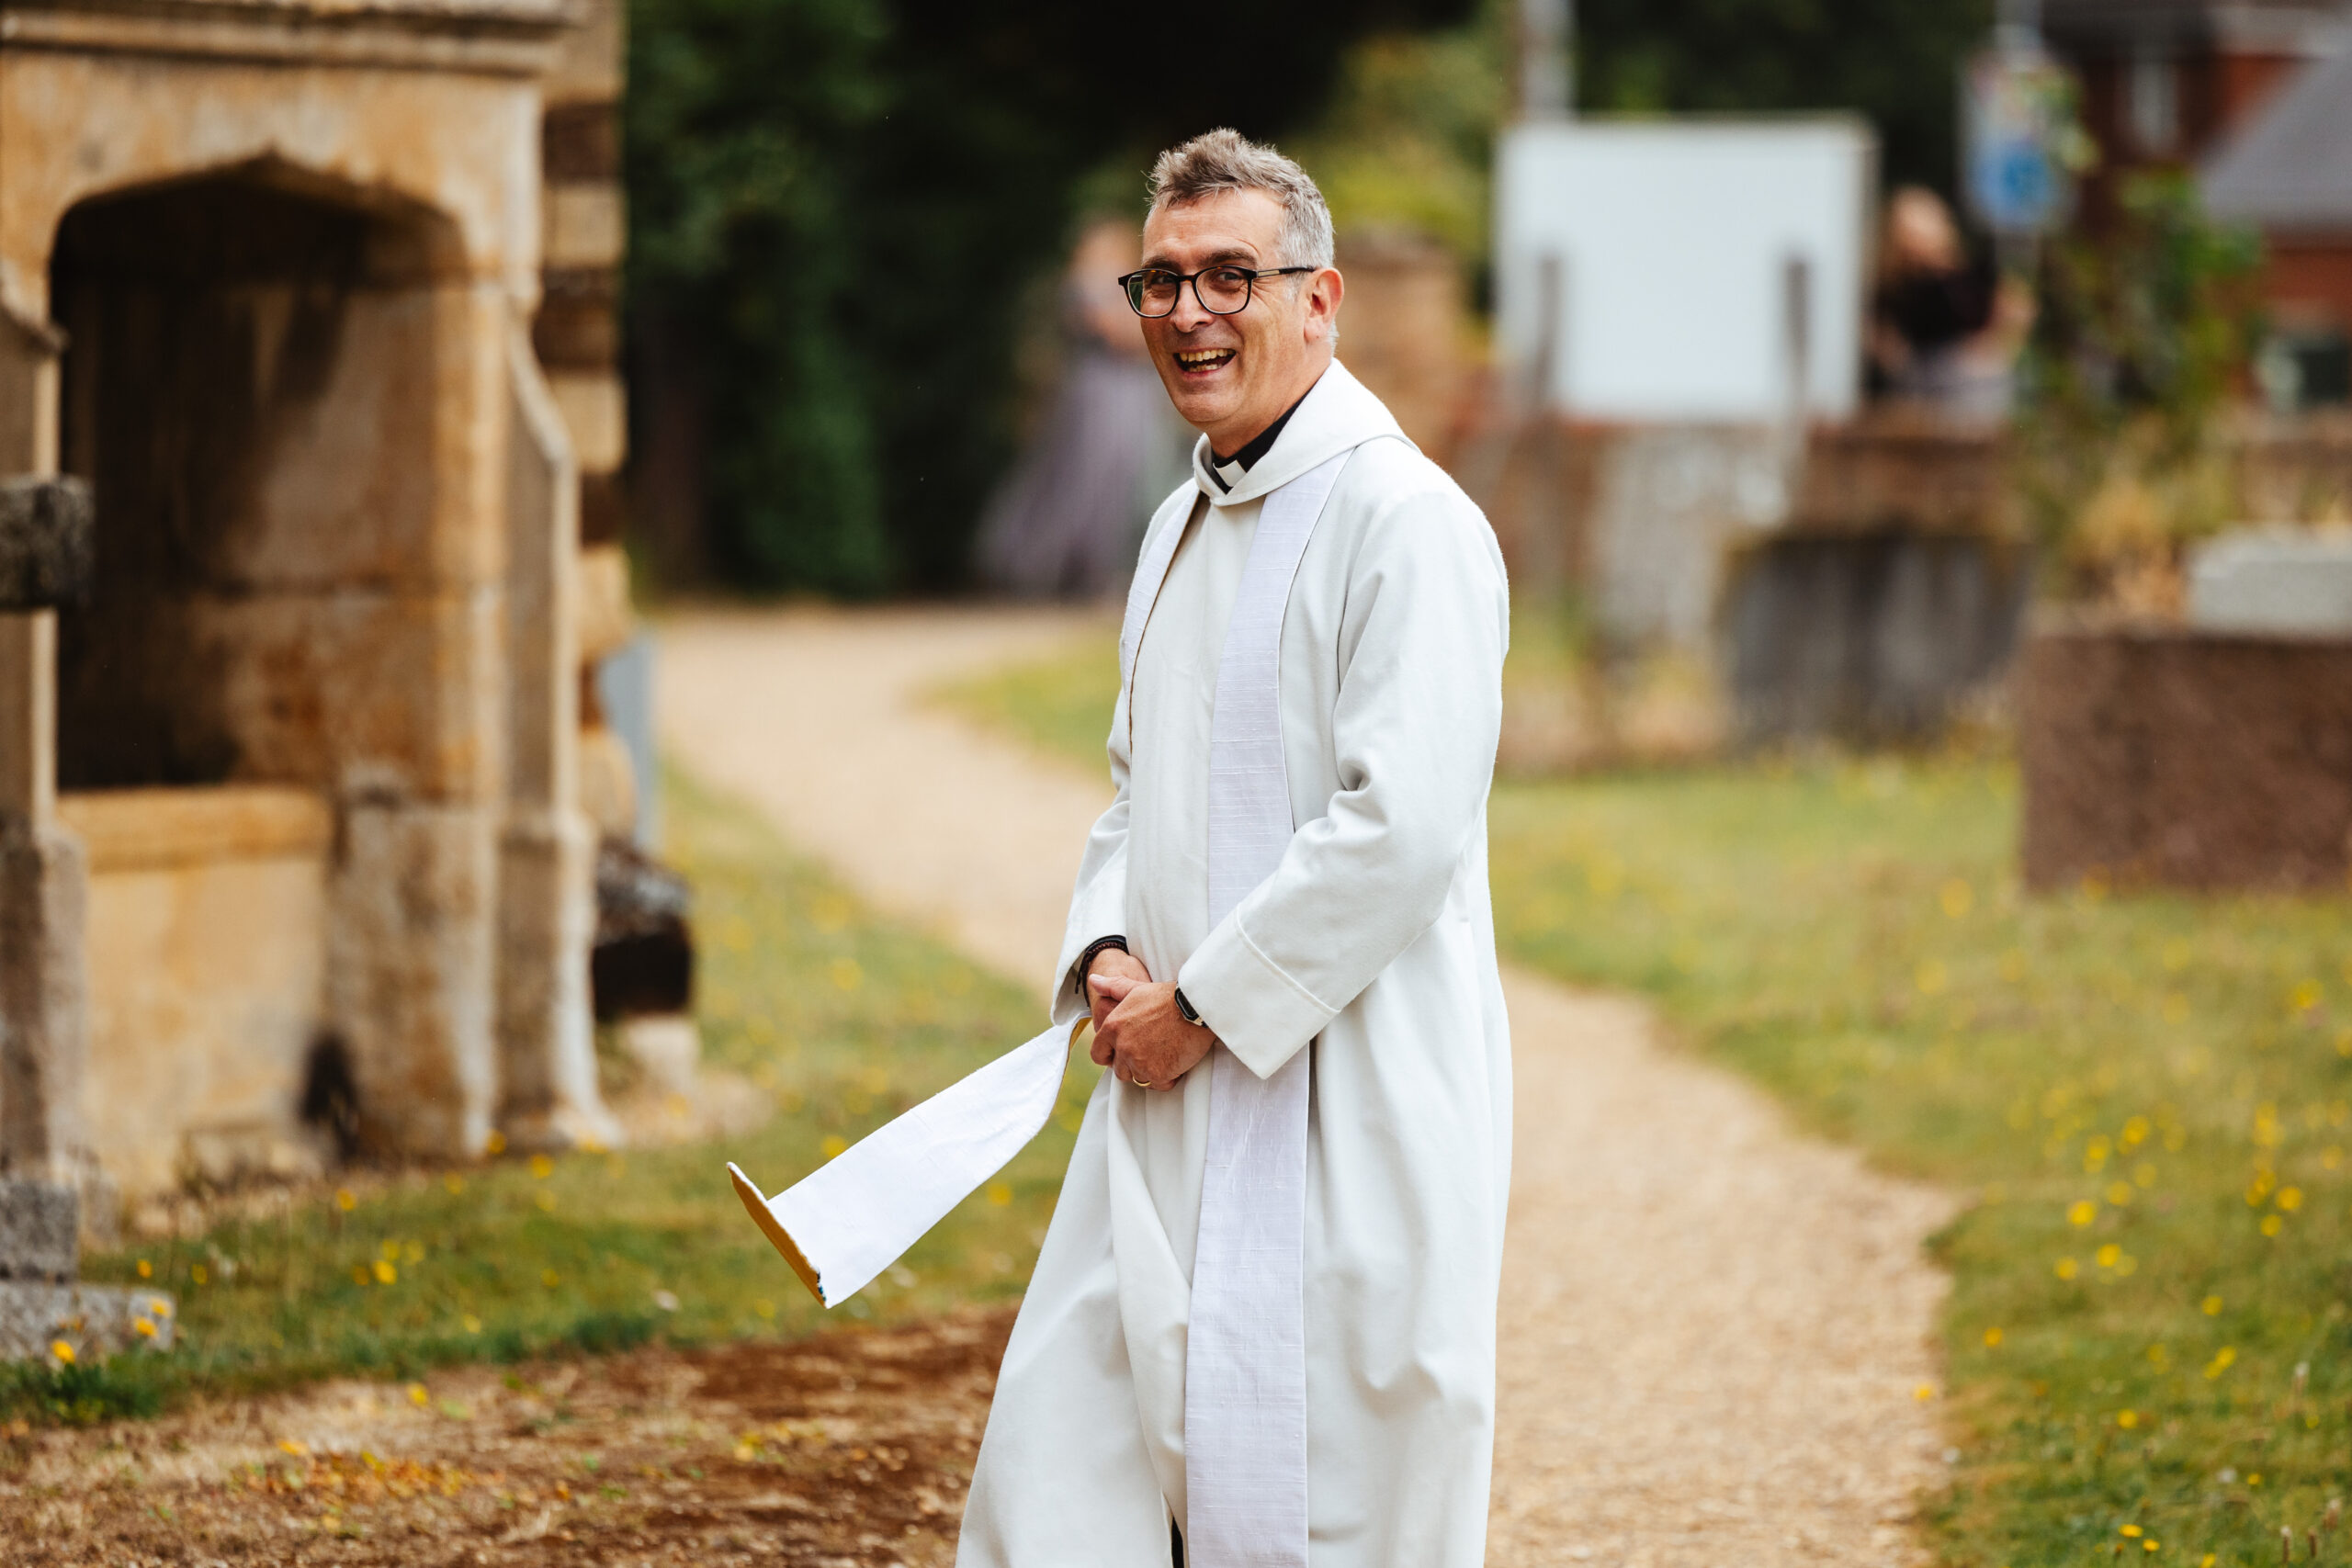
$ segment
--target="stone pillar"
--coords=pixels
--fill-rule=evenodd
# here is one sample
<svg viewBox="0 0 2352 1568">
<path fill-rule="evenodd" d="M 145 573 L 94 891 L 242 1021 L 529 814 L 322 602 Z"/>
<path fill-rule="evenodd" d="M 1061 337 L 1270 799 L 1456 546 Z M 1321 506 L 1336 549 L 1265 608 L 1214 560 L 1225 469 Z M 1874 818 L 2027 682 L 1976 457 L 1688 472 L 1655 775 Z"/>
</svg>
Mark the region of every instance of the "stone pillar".
<svg viewBox="0 0 2352 1568">
<path fill-rule="evenodd" d="M 588 961 L 594 923 L 594 832 L 577 809 L 579 687 L 575 596 L 578 477 L 563 422 L 519 322 L 508 346 L 507 812 L 501 840 L 497 1007 L 502 1083 L 499 1121 L 515 1148 L 616 1143 L 621 1130 L 600 1101 L 591 1028 Z"/>
<path fill-rule="evenodd" d="M 409 415 L 427 423 L 421 438 L 434 474 L 434 509 L 421 538 L 403 541 L 416 565 L 399 587 L 368 670 L 364 704 L 380 747 L 365 763 L 343 762 L 338 790 L 339 838 L 331 881 L 327 966 L 328 1014 L 348 1051 L 358 1086 L 363 1142 L 388 1152 L 436 1158 L 472 1157 L 492 1133 L 498 1095 L 497 978 L 499 832 L 503 813 L 505 641 L 503 431 L 509 301 L 503 278 L 473 276 L 443 280 L 433 288 L 434 347 L 442 369 L 433 399 Z"/>
<path fill-rule="evenodd" d="M 56 620 L 54 608 L 0 605 L 0 1168 L 21 1175 L 79 1182 L 90 1175 L 83 1133 L 82 1080 L 85 1046 L 86 987 L 83 946 L 87 872 L 79 843 L 55 818 Z M 57 463 L 58 354 L 62 344 L 51 328 L 0 312 L 0 477 L 52 474 Z"/>
</svg>

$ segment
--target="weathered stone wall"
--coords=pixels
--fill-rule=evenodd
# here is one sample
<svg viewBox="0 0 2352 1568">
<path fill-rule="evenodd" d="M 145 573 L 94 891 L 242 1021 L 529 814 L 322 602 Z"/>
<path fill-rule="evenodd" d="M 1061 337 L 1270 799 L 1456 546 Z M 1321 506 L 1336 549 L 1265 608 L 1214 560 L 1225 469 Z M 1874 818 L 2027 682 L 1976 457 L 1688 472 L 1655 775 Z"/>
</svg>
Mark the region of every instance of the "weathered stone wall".
<svg viewBox="0 0 2352 1568">
<path fill-rule="evenodd" d="M 1408 437 L 1436 462 L 1450 463 L 1471 365 L 1464 347 L 1465 324 L 1460 268 L 1444 247 L 1409 232 L 1357 231 L 1341 236 L 1336 260 L 1347 285 L 1340 315 L 1340 358 L 1386 404 Z"/>
<path fill-rule="evenodd" d="M 215 1184 L 315 1172 L 326 1149 L 299 1117 L 300 1091 L 323 1028 L 328 870 L 334 824 L 326 800 L 312 793 L 263 785 L 112 791 L 62 797 L 60 815 L 85 843 L 90 867 L 85 950 L 90 986 L 85 1092 L 103 1111 L 89 1122 L 94 1153 L 124 1190 L 142 1194 L 194 1179 Z"/>
<path fill-rule="evenodd" d="M 2047 629 L 2029 638 L 2016 680 L 2024 803 L 2023 859 L 2027 885 L 2041 889 L 2068 887 L 2086 877 L 2188 887 L 2342 891 L 2352 865 L 2352 641 L 2220 636 L 2170 628 L 2075 626 Z"/>
</svg>

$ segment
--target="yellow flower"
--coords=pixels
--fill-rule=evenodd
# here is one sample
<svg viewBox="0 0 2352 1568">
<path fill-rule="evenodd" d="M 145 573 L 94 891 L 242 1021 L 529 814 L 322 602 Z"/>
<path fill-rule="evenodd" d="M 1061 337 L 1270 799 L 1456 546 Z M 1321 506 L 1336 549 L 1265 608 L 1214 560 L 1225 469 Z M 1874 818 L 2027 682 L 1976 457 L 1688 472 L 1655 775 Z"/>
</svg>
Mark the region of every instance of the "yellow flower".
<svg viewBox="0 0 2352 1568">
<path fill-rule="evenodd" d="M 2120 1527 L 2120 1533 L 2128 1538 L 2140 1538 L 2143 1532 L 2142 1527 L 2135 1524 L 2126 1524 Z M 2124 1415 L 2132 1414 L 2127 1411 Z"/>
<path fill-rule="evenodd" d="M 198 1286 L 205 1285 L 209 1279 L 209 1272 L 203 1265 L 193 1265 L 191 1269 L 191 1279 L 193 1283 Z"/>
<path fill-rule="evenodd" d="M 356 1209 L 356 1197 L 349 1189 L 338 1189 L 334 1195 L 336 1205 L 342 1212 L 348 1213 Z"/>
<path fill-rule="evenodd" d="M 2324 996 L 2324 990 L 2317 979 L 2306 978 L 2296 986 L 2290 995 L 2289 1005 L 2290 1010 L 2297 1013 L 2306 1012 L 2318 1006 Z"/>
<path fill-rule="evenodd" d="M 2298 1188 L 2289 1185 L 2278 1191 L 2274 1201 L 2278 1209 L 2291 1213 L 2301 1206 L 2303 1196 Z"/>
<path fill-rule="evenodd" d="M 419 1407 L 425 1406 L 429 1402 L 428 1391 L 423 1383 L 419 1382 L 409 1385 L 407 1394 L 412 1404 Z"/>
<path fill-rule="evenodd" d="M 773 1320 L 776 1314 L 776 1308 L 772 1300 L 761 1299 L 753 1303 L 755 1314 L 763 1320 Z"/>
<path fill-rule="evenodd" d="M 464 1332 L 469 1335 L 479 1334 L 481 1330 L 482 1325 L 478 1316 L 469 1313 L 461 1314 L 460 1323 Z"/>
<path fill-rule="evenodd" d="M 986 1194 L 988 1201 L 993 1206 L 1007 1206 L 1013 1201 L 1013 1191 L 1010 1184 L 1001 1181 L 992 1181 L 988 1184 Z"/>
<path fill-rule="evenodd" d="M 831 1160 L 844 1152 L 848 1146 L 847 1140 L 836 1134 L 829 1134 L 820 1143 L 820 1151 L 824 1159 Z"/>
<path fill-rule="evenodd" d="M 529 1159 L 529 1171 L 536 1179 L 546 1179 L 550 1176 L 554 1168 L 551 1160 L 546 1154 L 536 1154 Z"/>
<path fill-rule="evenodd" d="M 464 1179 L 454 1171 L 445 1176 L 444 1184 L 447 1191 L 453 1195 L 462 1194 L 465 1188 Z"/>
<path fill-rule="evenodd" d="M 2118 1413 L 2116 1419 L 2118 1427 L 2129 1430 L 2136 1427 L 2139 1422 L 2138 1412 L 2127 1408 Z M 2127 1529 L 2126 1533 L 2135 1535 L 2139 1533 L 2136 1529 Z"/>
<path fill-rule="evenodd" d="M 2264 1217 L 2259 1225 L 2260 1233 L 2267 1237 L 2276 1237 L 2283 1228 L 2283 1218 L 2277 1213 Z"/>
<path fill-rule="evenodd" d="M 307 1446 L 290 1438 L 281 1439 L 277 1446 L 288 1455 L 299 1458 L 307 1456 L 309 1452 Z"/>
<path fill-rule="evenodd" d="M 1944 913 L 1952 919 L 1962 919 L 1970 911 L 1973 901 L 1973 888 L 1965 879 L 1954 878 L 1945 883 L 1940 889 L 1939 901 Z"/>
<path fill-rule="evenodd" d="M 2072 1224 L 2078 1227 L 2088 1226 L 2097 1218 L 2098 1205 L 2094 1200 L 2085 1199 L 2073 1203 L 2067 1211 L 2067 1218 Z"/>
<path fill-rule="evenodd" d="M 494 1129 L 486 1135 L 484 1145 L 485 1153 L 494 1156 L 503 1153 L 506 1147 L 506 1139 L 502 1132 Z"/>
<path fill-rule="evenodd" d="M 1984 1330 L 1984 1344 L 1988 1348 L 1997 1347 L 2001 1344 L 2004 1337 L 2003 1330 L 1996 1325 Z"/>
<path fill-rule="evenodd" d="M 2078 1268 L 2075 1258 L 2069 1257 L 2058 1259 L 2054 1270 L 2058 1278 L 2063 1280 L 2071 1280 L 2077 1277 Z"/>
<path fill-rule="evenodd" d="M 2224 1305 L 2222 1299 L 2217 1295 L 2207 1295 L 2200 1303 L 2200 1309 L 2206 1316 L 2217 1316 L 2221 1312 Z"/>
<path fill-rule="evenodd" d="M 373 1273 L 376 1280 L 381 1284 L 390 1285 L 397 1280 L 397 1271 L 395 1266 L 388 1260 L 377 1259 L 373 1266 Z"/>
<path fill-rule="evenodd" d="M 155 1337 L 157 1330 L 153 1323 L 146 1317 L 139 1317 L 133 1323 L 134 1332 L 141 1337 L 152 1338 Z"/>
<path fill-rule="evenodd" d="M 138 1275 L 142 1280 L 152 1278 L 153 1271 L 152 1263 L 148 1259 L 142 1258 L 138 1260 L 136 1267 Z"/>
<path fill-rule="evenodd" d="M 168 1298 L 161 1296 L 150 1298 L 149 1310 L 152 1314 L 160 1317 L 169 1317 L 173 1312 L 173 1304 Z"/>
<path fill-rule="evenodd" d="M 2134 1195 L 2134 1190 L 2131 1184 L 2120 1179 L 2110 1184 L 2104 1194 L 2110 1206 L 2122 1207 L 2129 1203 Z"/>
<path fill-rule="evenodd" d="M 1922 1403 L 1932 1400 L 1936 1394 L 1936 1390 L 1931 1383 L 1922 1382 L 1916 1387 L 1914 1393 L 1915 1400 Z"/>
<path fill-rule="evenodd" d="M 2224 1346 L 2218 1350 L 2204 1370 L 2204 1376 L 2209 1380 L 2217 1380 L 2233 1364 L 2237 1354 L 2233 1347 Z"/>
<path fill-rule="evenodd" d="M 52 1357 L 62 1364 L 72 1365 L 76 1361 L 76 1352 L 74 1347 L 69 1342 L 63 1339 L 59 1339 L 52 1342 L 50 1348 Z"/>
<path fill-rule="evenodd" d="M 372 1275 L 368 1266 L 364 1264 L 355 1264 L 351 1271 L 355 1284 L 364 1287 L 371 1282 Z"/>
<path fill-rule="evenodd" d="M 542 1270 L 541 1279 L 543 1287 L 549 1289 L 556 1288 L 560 1282 L 560 1277 L 557 1271 L 552 1269 L 547 1269 Z"/>
<path fill-rule="evenodd" d="M 2114 1268 L 2121 1254 L 2120 1244 L 2109 1243 L 2099 1248 L 2096 1256 L 2098 1266 L 2102 1268 Z"/>
<path fill-rule="evenodd" d="M 2143 1541 L 2143 1551 L 2152 1553 L 2157 1551 L 2160 1548 L 2160 1541 L 2154 1538 L 2149 1538 Z"/>
</svg>

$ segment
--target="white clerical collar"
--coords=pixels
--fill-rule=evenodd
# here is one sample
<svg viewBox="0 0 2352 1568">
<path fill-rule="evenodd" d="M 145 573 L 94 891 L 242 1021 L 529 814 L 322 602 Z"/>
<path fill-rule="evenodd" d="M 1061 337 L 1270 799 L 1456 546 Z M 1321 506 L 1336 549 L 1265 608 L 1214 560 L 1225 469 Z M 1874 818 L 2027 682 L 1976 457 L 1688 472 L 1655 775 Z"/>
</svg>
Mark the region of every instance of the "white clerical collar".
<svg viewBox="0 0 2352 1568">
<path fill-rule="evenodd" d="M 1261 432 L 1227 458 L 1217 459 L 1212 451 L 1208 467 L 1212 478 L 1227 492 L 1237 486 L 1254 464 L 1271 450 L 1283 431 L 1307 395 L 1303 395 Z"/>
</svg>

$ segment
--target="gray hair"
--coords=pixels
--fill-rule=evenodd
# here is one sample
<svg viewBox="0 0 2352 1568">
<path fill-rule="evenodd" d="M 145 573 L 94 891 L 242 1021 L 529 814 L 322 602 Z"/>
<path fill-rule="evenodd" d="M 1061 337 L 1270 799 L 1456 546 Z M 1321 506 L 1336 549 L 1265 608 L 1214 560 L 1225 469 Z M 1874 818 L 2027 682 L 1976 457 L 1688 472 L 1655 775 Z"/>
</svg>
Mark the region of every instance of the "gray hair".
<svg viewBox="0 0 2352 1568">
<path fill-rule="evenodd" d="M 1148 178 L 1149 209 L 1187 204 L 1226 190 L 1260 190 L 1278 199 L 1284 212 L 1280 236 L 1281 265 L 1322 267 L 1333 265 L 1334 234 L 1329 208 L 1316 183 L 1296 162 L 1270 146 L 1253 143 L 1230 129 L 1220 127 L 1159 154 Z"/>
</svg>

